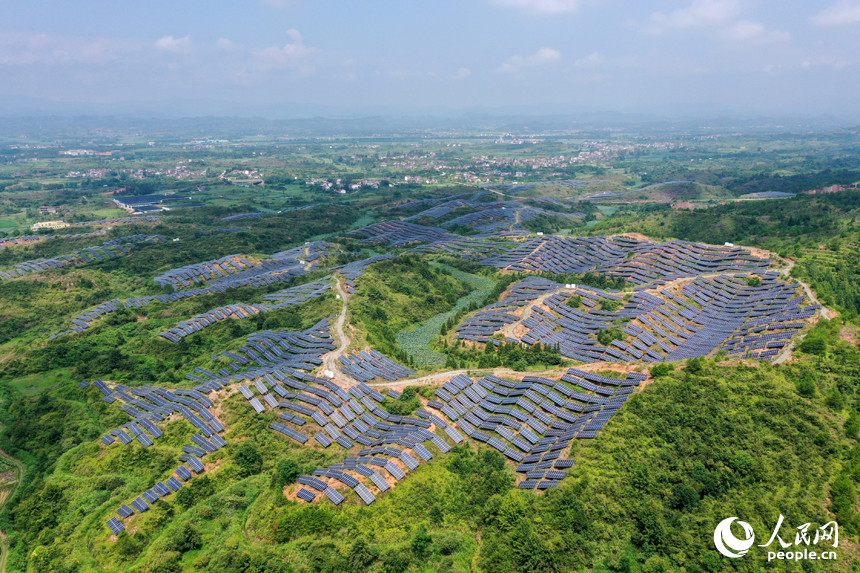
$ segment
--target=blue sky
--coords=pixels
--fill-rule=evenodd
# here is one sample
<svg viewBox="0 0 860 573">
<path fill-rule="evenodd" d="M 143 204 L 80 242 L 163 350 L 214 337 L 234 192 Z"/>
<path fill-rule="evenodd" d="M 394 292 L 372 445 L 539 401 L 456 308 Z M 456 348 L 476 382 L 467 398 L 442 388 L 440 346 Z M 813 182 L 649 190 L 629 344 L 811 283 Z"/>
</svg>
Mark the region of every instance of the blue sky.
<svg viewBox="0 0 860 573">
<path fill-rule="evenodd" d="M 297 108 L 343 112 L 387 109 L 409 114 L 464 110 L 568 113 L 610 111 L 671 114 L 770 113 L 859 115 L 860 0 L 660 0 L 635 2 L 619 0 L 433 0 L 338 2 L 324 0 L 196 1 L 164 2 L 30 0 L 5 4 L 0 22 L 0 96 L 102 104 L 183 100 L 234 102 L 240 105 L 303 104 Z"/>
</svg>

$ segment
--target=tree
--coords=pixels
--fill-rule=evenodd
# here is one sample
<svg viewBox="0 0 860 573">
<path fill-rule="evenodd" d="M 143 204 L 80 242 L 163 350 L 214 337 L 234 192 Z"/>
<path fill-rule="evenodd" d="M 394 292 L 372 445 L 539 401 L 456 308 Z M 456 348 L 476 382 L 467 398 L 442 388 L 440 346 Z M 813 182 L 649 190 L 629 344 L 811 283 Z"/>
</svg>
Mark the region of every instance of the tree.
<svg viewBox="0 0 860 573">
<path fill-rule="evenodd" d="M 847 419 L 844 425 L 844 429 L 847 437 L 854 439 L 857 439 L 858 435 L 860 432 L 860 415 L 859 417 L 855 410 L 851 410 Z"/>
<path fill-rule="evenodd" d="M 811 398 L 815 394 L 816 388 L 815 382 L 809 377 L 802 377 L 796 381 L 796 386 L 798 393 L 802 396 L 807 398 Z"/>
<path fill-rule="evenodd" d="M 184 522 L 174 533 L 168 542 L 168 550 L 182 553 L 193 550 L 198 549 L 202 546 L 202 538 L 197 528 L 191 522 Z"/>
<path fill-rule="evenodd" d="M 294 460 L 280 460 L 273 475 L 273 483 L 277 489 L 281 490 L 287 485 L 294 483 L 302 473 L 299 465 Z"/>
<path fill-rule="evenodd" d="M 799 345 L 800 350 L 805 353 L 819 356 L 825 354 L 827 347 L 827 342 L 822 336 L 807 336 Z"/>
<path fill-rule="evenodd" d="M 839 390 L 835 388 L 829 391 L 825 399 L 825 405 L 829 408 L 837 412 L 841 411 L 845 406 L 845 400 L 843 396 L 839 391 Z"/>
<path fill-rule="evenodd" d="M 409 551 L 394 549 L 383 554 L 381 558 L 382 564 L 382 569 L 383 573 L 403 573 L 409 568 L 411 561 Z"/>
<path fill-rule="evenodd" d="M 349 565 L 349 570 L 357 572 L 364 571 L 377 560 L 377 553 L 364 539 L 360 537 L 353 543 L 347 556 L 347 561 Z"/>
<path fill-rule="evenodd" d="M 613 340 L 623 340 L 625 336 L 622 328 L 618 326 L 613 326 L 599 331 L 597 336 L 598 340 L 603 346 L 607 346 L 611 344 Z"/>
<path fill-rule="evenodd" d="M 703 370 L 704 360 L 700 357 L 696 358 L 692 358 L 687 360 L 687 364 L 686 371 L 690 374 L 700 374 Z"/>
<path fill-rule="evenodd" d="M 693 488 L 686 484 L 679 484 L 674 487 L 672 502 L 671 503 L 673 508 L 683 511 L 685 511 L 696 506 L 700 499 L 698 492 Z"/>
<path fill-rule="evenodd" d="M 417 557 L 421 558 L 426 557 L 432 544 L 432 537 L 427 533 L 426 528 L 422 523 L 416 531 L 411 541 L 411 548 Z"/>
<path fill-rule="evenodd" d="M 673 364 L 667 363 L 663 362 L 663 363 L 658 364 L 651 368 L 650 371 L 651 376 L 655 378 L 666 376 L 675 369 Z"/>
<path fill-rule="evenodd" d="M 257 448 L 256 444 L 251 439 L 245 439 L 238 447 L 234 456 L 235 461 L 241 469 L 241 474 L 245 477 L 259 473 L 262 469 L 263 459 Z"/>
</svg>

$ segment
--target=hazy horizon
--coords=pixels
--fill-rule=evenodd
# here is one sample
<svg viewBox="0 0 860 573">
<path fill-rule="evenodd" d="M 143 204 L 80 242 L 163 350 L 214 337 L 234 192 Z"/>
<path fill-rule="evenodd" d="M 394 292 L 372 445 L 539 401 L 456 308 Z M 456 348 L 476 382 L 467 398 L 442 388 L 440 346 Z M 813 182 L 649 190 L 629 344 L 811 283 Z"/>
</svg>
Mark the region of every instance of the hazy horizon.
<svg viewBox="0 0 860 573">
<path fill-rule="evenodd" d="M 474 113 L 541 115 L 618 112 L 662 117 L 779 116 L 858 118 L 855 92 L 860 85 L 855 36 L 860 26 L 860 1 L 836 0 L 812 7 L 801 1 L 661 0 L 630 5 L 613 0 L 476 0 L 465 2 L 375 2 L 369 5 L 281 0 L 264 0 L 240 6 L 224 2 L 151 3 L 124 5 L 120 14 L 112 2 L 89 0 L 71 4 L 39 0 L 8 8 L 0 28 L 0 104 L 1 115 L 90 114 L 221 115 L 283 117 L 411 116 Z"/>
</svg>

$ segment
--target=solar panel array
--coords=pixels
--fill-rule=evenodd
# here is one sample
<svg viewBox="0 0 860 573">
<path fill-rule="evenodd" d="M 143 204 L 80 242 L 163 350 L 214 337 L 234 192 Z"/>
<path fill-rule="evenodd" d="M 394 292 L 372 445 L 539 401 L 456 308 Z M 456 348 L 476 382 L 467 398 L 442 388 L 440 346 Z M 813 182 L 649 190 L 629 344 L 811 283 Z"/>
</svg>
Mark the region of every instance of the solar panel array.
<svg viewBox="0 0 860 573">
<path fill-rule="evenodd" d="M 244 219 L 249 218 L 261 218 L 272 214 L 270 213 L 251 212 L 253 213 L 245 213 L 223 217 L 222 220 L 228 221 L 232 221 Z"/>
<path fill-rule="evenodd" d="M 416 418 L 394 416 L 377 406 L 383 397 L 365 385 L 350 388 L 351 399 L 348 405 L 355 416 L 350 422 L 333 414 L 315 442 L 323 447 L 331 447 L 335 438 L 347 435 L 365 447 L 332 466 L 317 468 L 311 476 L 301 476 L 296 483 L 323 493 L 336 487 L 354 489 L 365 504 L 370 504 L 394 482 L 401 480 L 435 455 L 429 445 L 442 454 L 451 450 L 450 442 L 462 443 L 465 436 L 493 447 L 514 463 L 524 479 L 519 483 L 522 488 L 547 489 L 566 477 L 575 460 L 561 457 L 575 439 L 593 439 L 621 407 L 635 387 L 647 378 L 646 374 L 630 372 L 622 379 L 571 369 L 560 381 L 529 375 L 518 382 L 489 375 L 477 380 L 461 375 L 453 377 L 440 387 L 427 405 L 439 415 L 423 409 L 416 412 Z M 327 423 L 329 419 L 312 407 L 290 410 L 302 414 L 302 425 Z M 279 422 L 279 431 L 288 428 L 298 435 L 299 431 Z M 444 436 L 430 429 L 444 429 Z M 298 498 L 313 501 L 305 493 Z M 343 502 L 335 497 L 334 504 Z"/>
<path fill-rule="evenodd" d="M 470 317 L 466 318 L 456 329 L 455 337 L 459 339 L 485 343 L 492 340 L 492 336 L 506 325 L 519 321 L 519 316 L 513 314 L 518 308 L 526 305 L 544 294 L 557 290 L 564 285 L 539 277 L 528 277 L 509 288 L 508 296 L 504 300 L 487 306 Z"/>
<path fill-rule="evenodd" d="M 153 280 L 160 285 L 164 286 L 169 285 L 178 290 L 192 285 L 196 282 L 204 282 L 216 277 L 221 277 L 238 272 L 253 265 L 239 254 L 234 254 L 206 262 L 188 265 L 170 270 L 156 276 Z"/>
<path fill-rule="evenodd" d="M 659 243 L 620 236 L 616 237 L 574 237 L 546 236 L 532 239 L 504 254 L 486 258 L 481 263 L 504 269 L 523 272 L 580 273 L 599 271 L 610 275 L 622 277 L 636 285 L 704 274 L 750 272 L 763 273 L 772 261 L 756 257 L 738 247 L 719 247 L 683 241 L 671 241 Z"/>
<path fill-rule="evenodd" d="M 697 277 L 685 285 L 671 288 L 638 289 L 626 302 L 616 293 L 590 287 L 564 285 L 538 277 L 528 277 L 512 286 L 506 298 L 477 312 L 456 328 L 456 338 L 477 342 L 501 344 L 492 336 L 521 318 L 516 312 L 545 294 L 549 294 L 540 305 L 533 305 L 520 324 L 528 330 L 518 337 L 506 338 L 510 342 L 556 346 L 564 356 L 585 362 L 642 361 L 648 362 L 673 361 L 704 356 L 722 351 L 733 357 L 769 359 L 806 325 L 804 321 L 814 315 L 818 307 L 802 307 L 804 300 L 796 287 L 780 280 L 778 273 L 770 272 L 760 276 L 762 286 L 750 287 L 743 276 Z M 614 326 L 624 326 L 624 340 L 615 340 L 608 346 L 601 345 L 597 339 L 598 332 Z M 625 303 L 616 311 L 599 310 L 605 300 Z M 582 305 L 575 309 L 566 303 L 574 296 L 581 297 Z"/>
<path fill-rule="evenodd" d="M 122 402 L 120 409 L 126 412 L 133 419 L 102 437 L 101 441 L 107 448 L 118 442 L 126 444 L 136 441 L 144 447 L 149 447 L 164 434 L 157 424 L 178 413 L 199 431 L 191 437 L 191 442 L 182 447 L 183 453 L 178 460 L 189 465 L 180 465 L 168 479 L 155 483 L 137 498 L 131 501 L 131 507 L 123 505 L 117 511 L 119 517 L 128 518 L 136 511 L 141 514 L 161 498 L 170 495 L 183 487 L 182 482 L 192 478 L 192 472 L 199 474 L 205 471 L 205 464 L 199 459 L 226 446 L 228 442 L 218 434 L 226 429 L 210 410 L 215 404 L 206 394 L 221 386 L 214 382 L 191 389 L 169 389 L 147 385 L 135 388 L 129 388 L 120 384 L 111 387 L 101 380 L 97 380 L 90 384 L 78 384 L 83 390 L 95 386 L 103 395 L 103 400 L 109 403 Z M 125 527 L 117 518 L 113 518 L 106 524 L 116 534 Z"/>
<path fill-rule="evenodd" d="M 378 255 L 365 259 L 353 262 L 343 265 L 331 268 L 330 270 L 338 272 L 345 280 L 346 285 L 345 290 L 348 294 L 355 294 L 355 289 L 356 285 L 355 280 L 363 275 L 369 265 L 377 262 L 394 258 L 394 256 L 389 254 Z"/>
<path fill-rule="evenodd" d="M 0 249 L 9 248 L 15 246 L 31 244 L 51 238 L 51 235 L 23 235 L 23 236 L 0 238 Z"/>
<path fill-rule="evenodd" d="M 154 301 L 168 304 L 187 298 L 224 292 L 228 288 L 236 286 L 247 286 L 259 288 L 278 282 L 288 282 L 296 276 L 309 272 L 299 263 L 289 271 L 278 274 L 263 270 L 253 277 L 237 278 L 236 274 L 230 278 L 243 284 L 222 284 L 212 280 L 208 286 L 152 296 L 133 297 L 123 301 L 116 299 L 101 304 L 74 317 L 70 329 L 51 335 L 50 339 L 73 333 L 80 333 L 91 326 L 92 322 L 108 313 L 127 308 L 133 309 L 147 306 Z M 192 325 L 188 328 L 177 328 L 167 331 L 170 336 L 160 333 L 165 338 L 175 343 L 185 336 L 197 331 L 194 326 L 202 328 L 231 315 L 241 318 L 254 314 L 250 306 L 239 303 L 237 307 L 241 309 L 237 311 L 229 307 L 219 308 L 191 319 Z M 305 285 L 263 296 L 265 299 L 280 303 L 298 304 L 307 300 L 301 296 L 320 289 L 325 290 L 323 283 L 319 281 L 312 288 Z M 272 310 L 271 305 L 254 305 L 259 311 L 266 312 Z M 308 258 L 321 256 L 319 252 L 313 253 Z M 224 308 L 229 309 L 229 313 L 224 312 Z M 260 269 L 251 269 L 256 272 Z"/>
<path fill-rule="evenodd" d="M 507 201 L 490 203 L 472 202 L 462 206 L 476 209 L 476 211 L 444 222 L 439 226 L 444 228 L 459 225 L 471 226 L 480 233 L 492 233 L 517 229 L 524 230 L 520 222 L 534 219 L 540 216 L 551 216 L 567 218 L 580 218 L 580 214 L 572 215 L 556 212 L 546 211 L 540 208 L 530 207 L 518 202 Z M 415 217 L 424 215 L 420 214 Z"/>
<path fill-rule="evenodd" d="M 440 228 L 424 226 L 397 220 L 376 223 L 350 232 L 347 234 L 363 237 L 361 242 L 370 244 L 379 243 L 388 243 L 394 246 L 402 246 L 420 242 L 434 242 L 442 240 L 453 240 L 459 237 Z"/>
<path fill-rule="evenodd" d="M 455 239 L 439 241 L 432 243 L 418 246 L 412 249 L 413 252 L 434 252 L 439 251 L 460 256 L 464 258 L 472 258 L 477 260 L 481 260 L 489 256 L 505 252 L 513 247 L 514 243 L 504 240 L 484 237 L 480 238 L 466 238 L 460 237 Z"/>
<path fill-rule="evenodd" d="M 283 374 L 278 377 L 278 383 L 269 390 L 268 385 L 261 385 L 268 396 L 272 392 L 280 395 L 277 408 L 280 412 L 279 421 L 271 425 L 272 429 L 301 444 L 323 447 L 342 447 L 348 451 L 360 448 L 357 456 L 349 456 L 342 462 L 326 468 L 318 468 L 312 476 L 302 476 L 297 483 L 324 493 L 329 488 L 342 484 L 354 490 L 367 505 L 376 499 L 373 491 L 381 492 L 390 488 L 389 482 L 373 466 L 384 469 L 389 478 L 396 480 L 402 479 L 419 465 L 419 460 L 430 460 L 434 454 L 426 447 L 432 444 L 442 452 L 450 451 L 449 443 L 430 429 L 435 421 L 444 425 L 444 421 L 421 409 L 414 417 L 393 415 L 379 407 L 385 396 L 363 383 L 350 387 L 348 392 L 327 380 L 300 373 L 289 376 Z M 257 382 L 250 386 L 243 386 L 242 393 L 256 399 L 261 387 Z M 463 441 L 461 435 L 449 427 L 448 439 Z M 336 497 L 328 496 L 334 503 L 340 503 Z M 314 441 L 309 440 L 308 435 L 314 435 Z M 327 476 L 336 481 L 324 481 Z M 346 473 L 354 470 L 358 475 Z"/>
<path fill-rule="evenodd" d="M 181 321 L 174 327 L 158 334 L 171 342 L 178 342 L 183 338 L 200 331 L 222 320 L 246 318 L 255 314 L 268 312 L 296 305 L 321 296 L 331 290 L 331 285 L 328 281 L 329 276 L 318 281 L 284 289 L 273 293 L 264 295 L 263 299 L 271 302 L 253 304 L 239 303 L 222 306 Z"/>
<path fill-rule="evenodd" d="M 129 249 L 140 243 L 152 243 L 165 242 L 165 238 L 159 235 L 151 235 L 137 234 L 110 240 L 98 246 L 84 248 L 67 255 L 62 255 L 48 259 L 42 258 L 16 263 L 12 269 L 0 270 L 0 279 L 8 280 L 35 272 L 61 268 L 69 265 L 82 264 L 105 260 L 128 254 Z M 97 232 L 91 234 L 102 234 Z"/>
<path fill-rule="evenodd" d="M 437 391 L 435 399 L 429 402 L 430 407 L 436 409 L 468 436 L 491 446 L 517 464 L 517 472 L 526 473 L 526 482 L 535 478 L 537 471 L 544 481 L 557 481 L 567 476 L 565 472 L 546 470 L 573 466 L 573 460 L 559 459 L 573 439 L 593 439 L 624 403 L 635 386 L 640 384 L 646 375 L 631 373 L 624 379 L 607 377 L 572 369 L 559 380 L 526 375 L 519 383 L 489 375 L 477 381 L 462 375 L 452 378 Z"/>
<path fill-rule="evenodd" d="M 242 232 L 251 228 L 249 227 L 231 227 L 225 228 L 202 229 L 198 231 L 198 235 L 204 236 L 214 234 L 224 233 L 229 234 Z"/>
<path fill-rule="evenodd" d="M 474 201 L 478 196 L 486 193 L 481 192 L 477 194 L 468 193 L 455 195 L 439 198 L 432 198 L 412 201 L 402 204 L 390 207 L 391 210 L 399 210 L 408 209 L 419 206 L 434 205 L 441 206 L 459 200 L 466 200 L 464 199 L 471 196 Z M 457 203 L 451 203 L 455 205 Z"/>
<path fill-rule="evenodd" d="M 361 382 L 365 382 L 378 377 L 393 381 L 413 375 L 417 372 L 398 364 L 375 350 L 370 350 L 338 357 L 342 365 L 341 371 Z"/>
<path fill-rule="evenodd" d="M 96 236 L 106 234 L 108 229 L 100 229 L 95 231 L 85 233 L 71 234 L 31 235 L 25 235 L 13 237 L 6 237 L 0 238 L 0 250 L 16 246 L 29 245 L 43 240 L 60 239 L 76 239 Z M 90 221 L 75 224 L 72 226 L 88 226 L 94 224 L 103 224 L 112 223 L 114 224 L 143 221 L 152 222 L 158 221 L 159 217 L 151 216 L 143 216 L 141 217 L 131 217 Z"/>
<path fill-rule="evenodd" d="M 317 241 L 285 251 L 276 253 L 269 259 L 264 260 L 255 265 L 239 254 L 230 255 L 215 260 L 185 266 L 170 270 L 154 278 L 158 284 L 172 286 L 174 290 L 180 290 L 202 282 L 207 282 L 209 286 L 229 287 L 253 286 L 258 287 L 279 282 L 286 282 L 295 276 L 299 276 L 317 268 L 312 262 L 327 254 L 331 245 L 322 241 Z"/>
</svg>

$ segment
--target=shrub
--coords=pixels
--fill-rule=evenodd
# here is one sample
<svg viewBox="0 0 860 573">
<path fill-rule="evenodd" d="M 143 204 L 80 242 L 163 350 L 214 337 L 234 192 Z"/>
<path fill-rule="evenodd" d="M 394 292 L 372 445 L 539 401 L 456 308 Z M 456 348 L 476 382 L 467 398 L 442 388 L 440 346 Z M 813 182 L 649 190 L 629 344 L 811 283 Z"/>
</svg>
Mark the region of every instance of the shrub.
<svg viewBox="0 0 860 573">
<path fill-rule="evenodd" d="M 241 473 L 245 477 L 259 473 L 262 469 L 263 459 L 256 446 L 252 440 L 245 440 L 237 447 L 234 459 L 241 469 Z"/>
<path fill-rule="evenodd" d="M 802 377 L 796 381 L 796 386 L 798 393 L 802 396 L 807 398 L 811 398 L 815 393 L 816 389 L 815 382 L 809 377 Z"/>
<path fill-rule="evenodd" d="M 613 340 L 623 340 L 625 336 L 622 328 L 618 326 L 613 326 L 600 331 L 597 336 L 598 340 L 603 346 L 607 346 L 611 344 Z"/>
<path fill-rule="evenodd" d="M 657 378 L 662 377 L 667 375 L 674 370 L 674 365 L 667 363 L 663 362 L 656 365 L 650 369 L 650 373 L 652 377 Z"/>
<path fill-rule="evenodd" d="M 191 523 L 185 522 L 177 529 L 167 543 L 167 550 L 182 553 L 193 550 L 198 549 L 202 546 L 202 538 L 197 528 Z"/>
<path fill-rule="evenodd" d="M 302 472 L 300 467 L 294 460 L 280 460 L 273 475 L 273 485 L 279 490 L 286 486 L 295 482 Z"/>
<path fill-rule="evenodd" d="M 799 345 L 800 350 L 805 353 L 819 356 L 825 354 L 827 347 L 827 342 L 823 337 L 815 336 L 807 336 Z"/>
<path fill-rule="evenodd" d="M 428 554 L 432 543 L 432 537 L 427 533 L 426 528 L 423 524 L 418 527 L 411 541 L 411 548 L 417 557 L 422 558 Z"/>
</svg>

